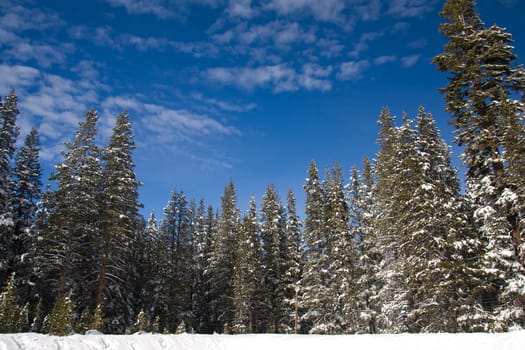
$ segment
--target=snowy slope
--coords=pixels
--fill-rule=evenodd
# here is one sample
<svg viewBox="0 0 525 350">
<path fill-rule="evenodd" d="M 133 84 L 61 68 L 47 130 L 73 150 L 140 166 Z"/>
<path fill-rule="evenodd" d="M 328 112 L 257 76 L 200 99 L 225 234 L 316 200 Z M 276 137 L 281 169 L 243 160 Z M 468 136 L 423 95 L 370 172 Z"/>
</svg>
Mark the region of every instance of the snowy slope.
<svg viewBox="0 0 525 350">
<path fill-rule="evenodd" d="M 464 334 L 370 335 L 335 336 L 301 335 L 296 336 L 292 335 L 191 335 L 187 334 L 179 335 L 142 334 L 124 336 L 120 335 L 74 335 L 66 337 L 57 337 L 31 333 L 21 334 L 10 334 L 0 335 L 0 350 L 32 349 L 39 350 L 100 350 L 104 349 L 113 350 L 164 350 L 168 349 L 181 350 L 284 350 L 298 349 L 305 350 L 335 350 L 339 349 L 392 350 L 525 350 L 525 330 L 516 332 L 497 334 Z"/>
</svg>

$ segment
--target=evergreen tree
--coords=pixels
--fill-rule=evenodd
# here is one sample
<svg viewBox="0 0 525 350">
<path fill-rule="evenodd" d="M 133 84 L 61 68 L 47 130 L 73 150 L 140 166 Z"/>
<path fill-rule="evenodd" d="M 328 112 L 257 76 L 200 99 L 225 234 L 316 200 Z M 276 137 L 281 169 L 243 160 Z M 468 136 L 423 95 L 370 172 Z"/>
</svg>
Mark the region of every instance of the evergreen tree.
<svg viewBox="0 0 525 350">
<path fill-rule="evenodd" d="M 145 314 L 144 310 L 141 310 L 138 314 L 136 320 L 134 324 L 134 328 L 135 332 L 147 332 L 149 327 L 149 325 L 146 314 Z"/>
<path fill-rule="evenodd" d="M 15 257 L 16 265 L 16 274 L 19 281 L 19 288 L 21 292 L 21 298 L 23 303 L 28 302 L 32 293 L 31 291 L 30 282 L 32 262 L 32 245 L 36 232 L 36 227 L 35 222 L 38 203 L 42 196 L 41 170 L 39 158 L 39 140 L 37 131 L 33 128 L 26 138 L 24 146 L 20 148 L 16 156 L 16 166 L 14 170 L 15 188 L 15 199 L 13 204 L 15 223 L 13 245 L 11 249 Z"/>
<path fill-rule="evenodd" d="M 242 226 L 239 233 L 233 273 L 233 306 L 235 312 L 231 330 L 235 333 L 253 333 L 257 328 L 257 311 L 259 311 L 259 297 L 258 292 L 260 284 L 260 264 L 261 264 L 259 236 L 259 226 L 257 220 L 257 212 L 255 199 L 252 195 L 250 202 L 249 214 L 244 217 Z"/>
<path fill-rule="evenodd" d="M 361 175 L 354 165 L 349 186 L 350 225 L 351 233 L 357 243 L 356 249 L 359 255 L 359 260 L 356 267 L 356 275 L 357 303 L 354 311 L 359 315 L 351 315 L 349 320 L 355 320 L 355 332 L 360 333 L 378 333 L 377 319 L 381 311 L 378 297 L 379 289 L 379 279 L 378 275 L 383 252 L 378 244 L 379 240 L 373 227 L 374 219 L 374 168 L 366 157 L 363 163 L 363 169 Z"/>
<path fill-rule="evenodd" d="M 301 318 L 303 330 L 314 333 L 324 333 L 324 318 L 330 313 L 328 297 L 327 296 L 328 292 L 325 281 L 329 278 L 327 247 L 327 242 L 325 222 L 325 193 L 320 181 L 316 164 L 312 160 L 308 172 L 308 177 L 304 186 L 306 194 L 306 201 L 304 231 L 305 246 L 304 259 L 304 270 L 301 282 L 301 296 L 300 300 L 301 306 L 305 311 Z"/>
<path fill-rule="evenodd" d="M 165 293 L 168 302 L 167 307 L 166 314 L 169 318 L 166 325 L 169 331 L 174 332 L 178 324 L 183 320 L 190 321 L 189 317 L 192 308 L 191 297 L 192 275 L 191 277 L 192 255 L 191 213 L 186 196 L 181 192 L 174 191 L 172 197 L 164 211 L 164 218 L 160 229 L 167 240 L 168 260 L 167 273 L 163 278 Z"/>
<path fill-rule="evenodd" d="M 0 333 L 14 333 L 23 331 L 21 325 L 21 309 L 19 306 L 19 297 L 14 274 L 12 274 L 5 287 L 0 295 Z"/>
<path fill-rule="evenodd" d="M 296 211 L 296 200 L 293 191 L 290 189 L 287 196 L 286 231 L 286 235 L 288 244 L 287 249 L 287 255 L 288 259 L 287 270 L 283 276 L 283 280 L 286 298 L 285 303 L 285 319 L 284 323 L 287 324 L 286 330 L 297 334 L 300 329 L 300 322 L 299 318 L 301 310 L 299 308 L 299 292 L 303 269 L 303 246 L 302 223 Z"/>
<path fill-rule="evenodd" d="M 15 152 L 15 145 L 19 130 L 16 124 L 16 119 L 19 113 L 17 106 L 17 98 L 13 89 L 5 99 L 4 105 L 0 102 L 0 285 L 4 285 L 8 277 L 13 270 L 13 266 L 15 258 L 11 250 L 13 242 L 14 228 L 14 221 L 12 204 L 14 199 L 14 192 L 12 176 L 12 162 Z"/>
<path fill-rule="evenodd" d="M 349 208 L 345 196 L 342 171 L 336 161 L 331 170 L 327 173 L 326 186 L 326 229 L 328 237 L 328 247 L 327 252 L 330 260 L 328 268 L 330 272 L 327 285 L 331 307 L 330 315 L 325 316 L 326 332 L 336 334 L 355 331 L 355 316 L 353 312 L 356 306 L 356 267 L 357 257 L 355 249 L 355 241 L 351 234 L 349 224 Z"/>
<path fill-rule="evenodd" d="M 56 299 L 62 298 L 74 289 L 80 310 L 93 305 L 93 292 L 96 284 L 94 243 L 99 233 L 100 212 L 98 205 L 98 197 L 100 180 L 99 149 L 94 142 L 97 133 L 96 124 L 98 117 L 96 111 L 90 109 L 86 114 L 86 120 L 80 124 L 73 143 L 66 143 L 66 149 L 63 153 L 64 159 L 56 168 L 50 179 L 56 182 L 56 191 L 46 191 L 43 200 L 43 208 L 38 217 L 39 234 L 35 239 L 35 272 L 40 281 L 40 295 L 51 297 L 44 300 L 46 311 L 54 304 Z M 52 286 L 53 294 L 49 295 L 47 290 Z"/>
<path fill-rule="evenodd" d="M 441 138 L 432 116 L 421 107 L 417 119 L 417 135 L 416 142 L 417 152 L 414 156 L 418 165 L 411 171 L 412 193 L 400 218 L 401 240 L 400 251 L 406 261 L 407 279 L 411 309 L 407 321 L 408 329 L 413 332 L 458 332 L 458 317 L 474 304 L 466 292 L 473 284 L 468 263 L 470 256 L 463 256 L 469 251 L 475 251 L 475 247 L 471 245 L 472 237 L 468 236 L 470 229 L 463 202 L 460 196 L 459 180 L 450 162 L 450 150 Z"/>
<path fill-rule="evenodd" d="M 59 298 L 53 307 L 50 314 L 46 318 L 44 322 L 44 330 L 51 335 L 64 336 L 68 335 L 73 332 L 75 323 L 74 316 L 74 311 L 75 307 L 70 295 L 63 297 Z"/>
<path fill-rule="evenodd" d="M 396 145 L 400 140 L 398 136 L 399 132 L 395 125 L 395 118 L 385 106 L 380 113 L 378 123 L 380 127 L 378 141 L 379 149 L 376 160 L 375 169 L 377 179 L 373 188 L 374 203 L 371 211 L 373 216 L 371 235 L 365 238 L 363 244 L 366 254 L 364 258 L 368 259 L 368 263 L 375 264 L 376 271 L 370 271 L 371 280 L 366 283 L 373 283 L 375 295 L 368 296 L 375 302 L 375 306 L 372 310 L 377 308 L 381 312 L 377 313 L 372 312 L 369 317 L 374 317 L 373 322 L 370 326 L 376 332 L 392 332 L 397 331 L 391 327 L 399 323 L 392 320 L 397 311 L 390 308 L 402 307 L 402 304 L 394 302 L 394 296 L 403 294 L 403 290 L 398 285 L 404 282 L 399 274 L 399 269 L 394 268 L 394 263 L 398 262 L 396 242 L 396 220 L 398 216 L 397 208 L 398 204 L 393 197 L 398 188 L 396 168 L 398 162 Z"/>
<path fill-rule="evenodd" d="M 486 317 L 484 329 L 505 330 L 515 325 L 523 327 L 525 323 L 525 313 L 521 303 L 524 297 L 525 285 L 524 261 L 522 251 L 524 238 L 521 221 L 522 193 L 523 177 L 519 176 L 523 155 L 521 136 L 524 136 L 523 101 L 516 99 L 516 95 L 523 94 L 525 87 L 525 71 L 522 66 L 515 63 L 517 58 L 513 51 L 511 35 L 496 24 L 487 29 L 476 11 L 474 0 L 449 0 L 444 5 L 441 15 L 445 22 L 440 25 L 440 31 L 448 40 L 443 53 L 435 57 L 434 61 L 440 70 L 449 73 L 449 84 L 443 90 L 446 101 L 446 108 L 454 117 L 452 123 L 456 128 L 456 144 L 466 147 L 463 155 L 467 170 L 467 194 L 472 204 L 479 240 L 483 248 L 478 267 L 485 272 L 483 287 L 475 290 Z"/>
<path fill-rule="evenodd" d="M 262 263 L 264 270 L 262 283 L 262 287 L 264 295 L 263 304 L 267 310 L 263 310 L 262 314 L 266 316 L 263 320 L 263 329 L 270 333 L 276 332 L 280 333 L 285 331 L 283 323 L 283 319 L 287 319 L 286 305 L 286 286 L 282 279 L 285 277 L 287 260 L 287 248 L 284 211 L 279 197 L 273 184 L 268 186 L 262 200 L 261 221 L 262 259 Z"/>
<path fill-rule="evenodd" d="M 210 331 L 225 332 L 227 327 L 232 324 L 234 316 L 234 309 L 232 305 L 233 298 L 233 269 L 240 225 L 240 216 L 238 208 L 236 206 L 236 194 L 233 182 L 230 180 L 221 198 L 221 209 L 220 216 L 217 223 L 217 232 L 214 239 L 210 256 L 208 263 L 209 268 L 206 274 L 210 290 Z"/>
<path fill-rule="evenodd" d="M 206 272 L 208 265 L 208 260 L 210 256 L 215 227 L 214 212 L 212 206 L 205 207 L 204 200 L 201 199 L 197 212 L 194 231 L 193 250 L 193 264 L 194 268 L 192 302 L 192 313 L 194 317 L 194 322 L 193 327 L 198 332 L 205 332 L 209 331 L 209 318 L 210 314 L 209 301 L 209 285 L 206 276 Z"/>
<path fill-rule="evenodd" d="M 96 305 L 102 306 L 106 324 L 106 330 L 111 333 L 123 333 L 126 328 L 131 326 L 133 321 L 131 302 L 131 293 L 129 284 L 129 267 L 127 263 L 131 253 L 130 249 L 138 228 L 139 220 L 139 209 L 141 205 L 138 201 L 138 189 L 140 184 L 136 179 L 132 157 L 132 152 L 135 148 L 133 135 L 128 113 L 124 111 L 118 117 L 108 144 L 103 153 L 104 166 L 102 170 L 102 189 L 100 194 L 102 214 L 102 227 L 98 242 L 97 250 L 100 254 L 96 292 Z"/>
</svg>

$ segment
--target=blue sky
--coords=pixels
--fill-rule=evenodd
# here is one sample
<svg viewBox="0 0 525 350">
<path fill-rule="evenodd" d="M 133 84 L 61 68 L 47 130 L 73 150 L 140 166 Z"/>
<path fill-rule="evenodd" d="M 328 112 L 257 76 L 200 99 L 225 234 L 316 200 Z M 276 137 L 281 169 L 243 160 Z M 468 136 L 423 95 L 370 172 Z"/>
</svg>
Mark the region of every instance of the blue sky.
<svg viewBox="0 0 525 350">
<path fill-rule="evenodd" d="M 304 197 L 302 188 L 310 160 L 315 160 L 322 174 L 337 159 L 348 177 L 353 164 L 361 164 L 364 156 L 374 157 L 376 151 L 377 117 L 382 106 L 388 105 L 396 116 L 405 111 L 412 117 L 420 104 L 433 113 L 445 138 L 451 143 L 452 133 L 438 88 L 446 85 L 446 77 L 431 64 L 431 58 L 440 52 L 445 41 L 438 32 L 439 13 L 444 1 L 424 0 L 112 0 L 71 1 L 0 0 L 0 95 L 6 96 L 11 88 L 15 88 L 19 97 L 22 137 L 33 125 L 40 131 L 42 145 L 41 159 L 46 172 L 59 162 L 64 142 L 71 140 L 87 109 L 93 107 L 99 111 L 100 143 L 105 144 L 118 113 L 126 107 L 134 124 L 137 148 L 134 154 L 138 179 L 145 184 L 140 190 L 145 214 L 154 209 L 159 217 L 174 188 L 182 190 L 191 198 L 202 198 L 217 207 L 225 185 L 231 177 L 236 185 L 240 209 L 246 209 L 252 193 L 259 202 L 267 184 L 274 184 L 284 201 L 289 187 L 296 193 L 301 211 Z M 498 23 L 513 34 L 517 55 L 525 56 L 524 0 L 482 0 L 478 6 L 482 19 L 488 24 Z"/>
</svg>

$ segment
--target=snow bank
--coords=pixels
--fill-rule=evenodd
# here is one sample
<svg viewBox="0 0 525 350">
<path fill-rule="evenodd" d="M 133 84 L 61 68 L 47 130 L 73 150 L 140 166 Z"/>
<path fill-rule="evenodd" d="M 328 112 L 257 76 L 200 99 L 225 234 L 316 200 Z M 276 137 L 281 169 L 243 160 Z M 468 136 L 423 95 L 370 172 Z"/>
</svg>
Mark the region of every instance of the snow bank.
<svg viewBox="0 0 525 350">
<path fill-rule="evenodd" d="M 329 349 L 334 350 L 340 349 L 389 350 L 525 350 L 525 330 L 516 332 L 495 334 L 442 334 L 360 335 L 338 336 L 302 335 L 192 335 L 187 334 L 177 335 L 144 334 L 126 335 L 75 335 L 64 337 L 50 336 L 32 333 L 0 335 L 0 350 L 34 349 L 43 350 L 162 350 L 170 349 L 183 350 L 286 350 L 296 349 L 307 350 Z"/>
</svg>

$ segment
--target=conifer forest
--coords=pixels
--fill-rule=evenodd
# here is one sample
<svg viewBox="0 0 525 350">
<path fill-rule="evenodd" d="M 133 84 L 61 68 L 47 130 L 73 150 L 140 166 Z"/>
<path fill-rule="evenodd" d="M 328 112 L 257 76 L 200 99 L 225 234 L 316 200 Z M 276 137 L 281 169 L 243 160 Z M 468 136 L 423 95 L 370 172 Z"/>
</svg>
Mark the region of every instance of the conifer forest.
<svg viewBox="0 0 525 350">
<path fill-rule="evenodd" d="M 471 0 L 447 0 L 442 10 L 439 30 L 447 42 L 432 64 L 448 78 L 446 86 L 436 86 L 444 98 L 444 107 L 455 129 L 454 142 L 463 150 L 464 178 L 452 164 L 450 146 L 444 140 L 430 112 L 420 107 L 416 116 L 394 117 L 386 106 L 378 112 L 378 153 L 352 168 L 348 177 L 337 162 L 322 174 L 314 161 L 305 165 L 305 214 L 297 213 L 295 193 L 279 194 L 271 183 L 259 203 L 252 196 L 247 213 L 239 211 L 234 180 L 225 185 L 219 209 L 185 196 L 183 189 L 174 189 L 161 217 L 140 215 L 139 186 L 133 163 L 134 135 L 127 111 L 120 113 L 106 145 L 96 144 L 98 112 L 90 108 L 74 136 L 64 145 L 61 158 L 44 187 L 39 156 L 39 132 L 34 128 L 20 141 L 16 91 L 10 91 L 0 103 L 0 253 L 0 332 L 39 332 L 60 335 L 96 329 L 104 333 L 121 334 L 133 332 L 260 333 L 303 333 L 330 334 L 428 332 L 500 332 L 525 328 L 525 71 L 513 51 L 511 34 L 498 25 L 486 26 Z"/>
</svg>

